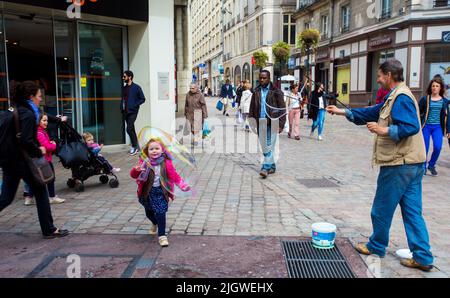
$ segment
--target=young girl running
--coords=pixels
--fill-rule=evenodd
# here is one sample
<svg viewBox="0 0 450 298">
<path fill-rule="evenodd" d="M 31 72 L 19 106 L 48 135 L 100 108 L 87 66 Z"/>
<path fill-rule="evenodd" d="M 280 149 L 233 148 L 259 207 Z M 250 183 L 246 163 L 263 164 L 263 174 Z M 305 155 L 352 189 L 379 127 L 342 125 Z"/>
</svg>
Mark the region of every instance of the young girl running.
<svg viewBox="0 0 450 298">
<path fill-rule="evenodd" d="M 140 202 L 145 208 L 146 215 L 153 225 L 150 230 L 151 235 L 158 233 L 159 243 L 162 247 L 170 246 L 166 234 L 166 214 L 168 210 L 169 202 L 174 200 L 173 190 L 175 185 L 179 186 L 182 191 L 186 192 L 191 189 L 178 174 L 172 162 L 171 154 L 166 150 L 165 146 L 161 140 L 157 138 L 152 138 L 143 149 L 143 155 L 136 166 L 132 169 L 130 174 L 133 179 L 136 179 L 138 186 L 137 194 Z"/>
</svg>

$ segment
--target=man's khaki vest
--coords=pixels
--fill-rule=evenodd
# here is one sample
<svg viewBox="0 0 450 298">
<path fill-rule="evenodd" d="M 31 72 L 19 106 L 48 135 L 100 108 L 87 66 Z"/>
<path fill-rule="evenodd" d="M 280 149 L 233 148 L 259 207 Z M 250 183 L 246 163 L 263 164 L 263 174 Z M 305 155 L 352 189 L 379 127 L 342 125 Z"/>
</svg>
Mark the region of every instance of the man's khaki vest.
<svg viewBox="0 0 450 298">
<path fill-rule="evenodd" d="M 426 153 L 422 130 L 420 130 L 417 134 L 401 140 L 397 144 L 388 136 L 380 136 L 376 135 L 375 139 L 373 161 L 374 165 L 381 166 L 395 166 L 409 164 L 418 164 L 426 162 Z M 408 87 L 402 82 L 389 96 L 380 112 L 380 117 L 378 123 L 380 127 L 388 127 L 394 123 L 391 116 L 392 108 L 398 96 L 402 94 L 406 95 L 411 98 L 416 108 L 418 123 L 421 123 L 418 103 Z"/>
</svg>

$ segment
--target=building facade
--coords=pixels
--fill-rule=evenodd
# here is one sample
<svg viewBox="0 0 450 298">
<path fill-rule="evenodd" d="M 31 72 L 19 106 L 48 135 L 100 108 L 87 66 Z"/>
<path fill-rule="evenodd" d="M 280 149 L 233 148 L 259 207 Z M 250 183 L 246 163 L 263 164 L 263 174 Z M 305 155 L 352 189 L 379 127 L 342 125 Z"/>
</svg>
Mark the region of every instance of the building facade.
<svg viewBox="0 0 450 298">
<path fill-rule="evenodd" d="M 223 20 L 223 15 L 222 10 L 223 4 L 223 0 L 212 0 L 208 1 L 194 0 L 191 3 L 192 21 L 193 67 L 193 80 L 203 87 L 207 86 L 212 89 L 212 94 L 218 94 L 220 91 L 220 84 L 223 79 L 223 44 L 222 40 L 223 36 L 222 28 Z"/>
<path fill-rule="evenodd" d="M 188 1 L 164 1 L 134 0 L 132 7 L 120 0 L 76 1 L 46 1 L 17 0 L 13 1 L 0 1 L 0 91 L 0 111 L 8 108 L 10 94 L 10 86 L 21 81 L 32 80 L 38 83 L 43 93 L 42 107 L 48 114 L 69 116 L 69 121 L 80 133 L 89 132 L 95 135 L 98 141 L 107 145 L 122 145 L 127 143 L 123 118 L 120 109 L 123 70 L 132 69 L 135 75 L 135 82 L 142 87 L 147 99 L 146 103 L 142 106 L 136 125 L 138 130 L 146 126 L 157 127 L 173 133 L 175 128 L 174 122 L 177 106 L 177 85 L 188 85 L 185 81 L 189 79 L 191 70 L 189 53 L 184 53 L 188 47 L 188 38 L 174 38 L 178 36 L 187 35 L 187 26 L 182 24 L 178 27 L 186 31 L 177 33 L 175 27 L 178 22 L 187 22 L 189 18 Z"/>
<path fill-rule="evenodd" d="M 317 28 L 321 33 L 321 40 L 318 48 L 311 61 L 312 79 L 325 84 L 330 91 L 337 91 L 341 94 L 340 100 L 353 106 L 366 106 L 375 102 L 375 96 L 379 87 L 376 82 L 377 69 L 386 60 L 396 58 L 403 63 L 406 82 L 418 99 L 423 95 L 431 78 L 438 74 L 446 78 L 447 84 L 450 83 L 450 0 L 375 0 L 371 1 L 343 0 L 297 0 L 297 12 L 294 16 L 299 33 L 308 28 Z M 296 49 L 293 56 L 297 62 L 297 75 L 302 76 L 306 58 Z"/>
<path fill-rule="evenodd" d="M 257 51 L 263 51 L 267 53 L 269 57 L 268 69 L 273 73 L 273 67 L 274 61 L 272 53 L 272 45 L 279 41 L 284 41 L 294 46 L 295 44 L 296 28 L 295 23 L 292 17 L 295 12 L 296 4 L 296 0 L 226 0 L 224 3 L 225 8 L 224 23 L 224 60 L 225 78 L 230 80 L 234 85 L 238 85 L 241 80 L 250 80 L 255 87 L 259 84 L 258 79 L 259 69 L 252 64 L 253 53 Z"/>
</svg>

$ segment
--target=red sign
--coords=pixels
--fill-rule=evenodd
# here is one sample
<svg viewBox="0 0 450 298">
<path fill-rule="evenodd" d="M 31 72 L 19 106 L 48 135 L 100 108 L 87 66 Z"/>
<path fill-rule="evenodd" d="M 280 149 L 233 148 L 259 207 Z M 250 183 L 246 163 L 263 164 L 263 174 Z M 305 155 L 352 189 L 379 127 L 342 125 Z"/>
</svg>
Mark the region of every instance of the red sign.
<svg viewBox="0 0 450 298">
<path fill-rule="evenodd" d="M 255 58 L 252 56 L 251 64 L 254 65 L 255 65 Z"/>
</svg>

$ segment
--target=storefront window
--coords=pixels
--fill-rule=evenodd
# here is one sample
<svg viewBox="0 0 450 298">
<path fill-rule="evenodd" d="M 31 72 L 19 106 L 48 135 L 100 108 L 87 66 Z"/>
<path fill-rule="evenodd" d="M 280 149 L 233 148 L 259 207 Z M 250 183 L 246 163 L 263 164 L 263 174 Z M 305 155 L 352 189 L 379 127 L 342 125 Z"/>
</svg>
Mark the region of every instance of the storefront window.
<svg viewBox="0 0 450 298">
<path fill-rule="evenodd" d="M 75 23 L 56 21 L 54 23 L 55 49 L 57 72 L 57 83 L 58 91 L 59 114 L 66 116 L 68 116 L 68 121 L 76 130 L 79 126 L 77 122 L 77 110 L 76 103 L 77 105 L 76 86 L 77 86 L 76 79 L 75 63 L 76 61 L 75 49 L 76 33 Z"/>
<path fill-rule="evenodd" d="M 57 109 L 54 52 L 53 33 L 52 23 L 51 19 L 34 17 L 29 19 L 14 15 L 5 15 L 5 23 L 7 58 L 9 84 L 12 85 L 28 80 L 33 81 L 41 88 L 43 100 L 40 107 L 46 112 L 52 115 L 57 115 Z"/>
<path fill-rule="evenodd" d="M 79 26 L 79 36 L 80 58 L 81 81 L 83 130 L 94 134 L 99 142 L 110 145 L 125 143 L 124 128 L 124 123 L 120 108 L 121 94 L 122 90 L 123 58 L 123 51 L 122 28 L 80 23 Z"/>
<path fill-rule="evenodd" d="M 424 83 L 425 88 L 427 87 L 429 82 L 434 76 L 439 75 L 443 78 L 448 90 L 450 86 L 450 44 L 433 44 L 426 46 L 426 52 Z"/>
</svg>

